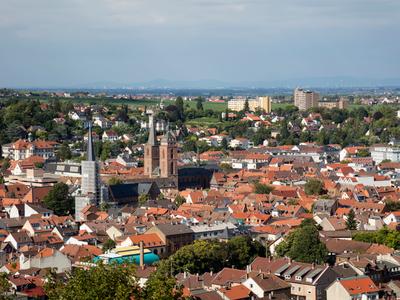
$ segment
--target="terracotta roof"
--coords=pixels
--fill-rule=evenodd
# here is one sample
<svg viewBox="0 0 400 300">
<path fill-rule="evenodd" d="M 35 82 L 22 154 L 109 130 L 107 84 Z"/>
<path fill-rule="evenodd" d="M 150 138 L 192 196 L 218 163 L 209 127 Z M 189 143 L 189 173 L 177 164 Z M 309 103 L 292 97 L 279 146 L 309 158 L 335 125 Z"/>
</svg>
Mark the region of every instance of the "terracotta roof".
<svg viewBox="0 0 400 300">
<path fill-rule="evenodd" d="M 220 271 L 220 272 L 216 274 L 215 278 L 212 280 L 212 284 L 223 286 L 225 286 L 228 284 L 235 283 L 239 283 L 243 282 L 246 278 L 246 271 L 244 270 L 235 269 L 231 268 L 225 268 Z"/>
<path fill-rule="evenodd" d="M 278 277 L 272 274 L 263 273 L 257 272 L 251 272 L 250 274 L 250 278 L 252 278 L 263 290 L 265 292 L 290 288 L 290 285 L 286 282 Z"/>
<path fill-rule="evenodd" d="M 80 245 L 68 244 L 64 246 L 63 246 L 61 250 L 62 253 L 66 255 L 74 262 L 82 260 L 84 258 L 92 258 L 101 254 L 102 254 L 102 250 L 99 248 L 95 246 L 89 245 Z"/>
<path fill-rule="evenodd" d="M 365 276 L 366 277 L 362 277 L 348 278 L 339 280 L 340 284 L 345 288 L 350 295 L 356 295 L 366 293 L 375 293 L 379 291 L 379 289 L 369 277 Z"/>
<path fill-rule="evenodd" d="M 51 248 L 45 248 L 39 252 L 37 256 L 38 257 L 50 257 L 54 255 L 56 250 Z"/>
<path fill-rule="evenodd" d="M 250 296 L 251 292 L 248 288 L 241 284 L 239 285 L 233 286 L 229 288 L 224 288 L 220 289 L 220 291 L 224 296 L 228 300 L 233 300 L 248 299 Z"/>
<path fill-rule="evenodd" d="M 153 233 L 146 233 L 148 234 L 134 235 L 130 236 L 129 238 L 135 246 L 140 244 L 140 241 L 143 241 L 144 245 L 144 247 L 149 247 L 162 246 L 166 244 L 160 239 L 160 238 L 157 234 Z"/>
</svg>

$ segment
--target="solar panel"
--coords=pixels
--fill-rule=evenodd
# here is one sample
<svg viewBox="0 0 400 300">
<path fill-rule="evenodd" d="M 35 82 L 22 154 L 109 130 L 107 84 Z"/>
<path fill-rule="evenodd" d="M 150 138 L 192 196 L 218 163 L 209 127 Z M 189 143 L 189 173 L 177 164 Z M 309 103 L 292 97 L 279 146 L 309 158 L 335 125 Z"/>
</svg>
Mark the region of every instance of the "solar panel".
<svg viewBox="0 0 400 300">
<path fill-rule="evenodd" d="M 314 270 L 306 276 L 307 281 L 308 280 L 311 280 L 318 274 L 323 270 L 321 269 L 316 269 Z"/>
<path fill-rule="evenodd" d="M 311 270 L 311 268 L 309 267 L 307 267 L 302 269 L 296 274 L 294 275 L 297 277 L 298 277 L 302 278 L 305 274 Z"/>
<path fill-rule="evenodd" d="M 280 276 L 282 272 L 286 270 L 290 265 L 288 264 L 286 264 L 284 265 L 275 271 L 275 275 Z"/>
<path fill-rule="evenodd" d="M 300 266 L 296 265 L 286 271 L 284 274 L 284 276 L 290 276 L 294 273 L 299 269 L 300 269 Z"/>
</svg>

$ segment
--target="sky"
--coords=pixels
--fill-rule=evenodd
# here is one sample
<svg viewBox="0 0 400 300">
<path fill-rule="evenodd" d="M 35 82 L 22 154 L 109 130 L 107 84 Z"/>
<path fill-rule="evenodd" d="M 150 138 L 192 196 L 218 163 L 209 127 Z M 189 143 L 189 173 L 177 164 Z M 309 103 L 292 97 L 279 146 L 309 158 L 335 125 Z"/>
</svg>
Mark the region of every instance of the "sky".
<svg viewBox="0 0 400 300">
<path fill-rule="evenodd" d="M 98 83 L 134 84 L 160 79 L 175 81 L 215 80 L 234 84 L 246 82 L 273 82 L 286 79 L 344 77 L 377 79 L 400 78 L 400 0 L 34 0 L 0 0 L 0 87 L 70 87 Z"/>
</svg>

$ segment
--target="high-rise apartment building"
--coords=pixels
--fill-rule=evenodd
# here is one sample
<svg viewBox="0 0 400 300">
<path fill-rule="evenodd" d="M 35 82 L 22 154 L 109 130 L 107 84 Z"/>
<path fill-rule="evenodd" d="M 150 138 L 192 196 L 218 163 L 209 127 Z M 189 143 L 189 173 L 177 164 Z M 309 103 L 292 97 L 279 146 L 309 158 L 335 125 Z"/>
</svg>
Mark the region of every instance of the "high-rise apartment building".
<svg viewBox="0 0 400 300">
<path fill-rule="evenodd" d="M 298 88 L 296 88 L 294 92 L 294 105 L 300 109 L 298 110 L 307 110 L 313 107 L 318 107 L 318 105 L 320 97 L 319 93 L 313 92 L 314 91 L 305 90 Z"/>
<path fill-rule="evenodd" d="M 241 111 L 245 108 L 245 104 L 247 100 L 248 102 L 250 111 L 255 111 L 258 109 L 264 110 L 267 114 L 271 112 L 271 98 L 268 96 L 264 96 L 262 97 L 258 97 L 255 99 L 248 99 L 248 100 L 240 98 L 238 99 L 233 99 L 229 101 L 228 102 L 228 109 L 234 111 Z"/>
</svg>

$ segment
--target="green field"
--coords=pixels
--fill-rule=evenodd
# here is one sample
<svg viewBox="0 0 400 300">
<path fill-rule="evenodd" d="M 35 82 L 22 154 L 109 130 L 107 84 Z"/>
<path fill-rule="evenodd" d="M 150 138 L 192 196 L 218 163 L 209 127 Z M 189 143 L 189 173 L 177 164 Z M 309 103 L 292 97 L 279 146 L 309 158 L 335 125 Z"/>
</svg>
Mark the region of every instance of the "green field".
<svg viewBox="0 0 400 300">
<path fill-rule="evenodd" d="M 293 103 L 272 103 L 272 110 L 274 110 L 278 108 L 285 108 L 289 106 L 293 106 Z"/>
<path fill-rule="evenodd" d="M 219 121 L 218 118 L 208 117 L 200 117 L 202 118 L 198 118 L 186 121 L 185 123 L 189 125 L 203 126 L 213 124 L 217 125 Z"/>
</svg>

